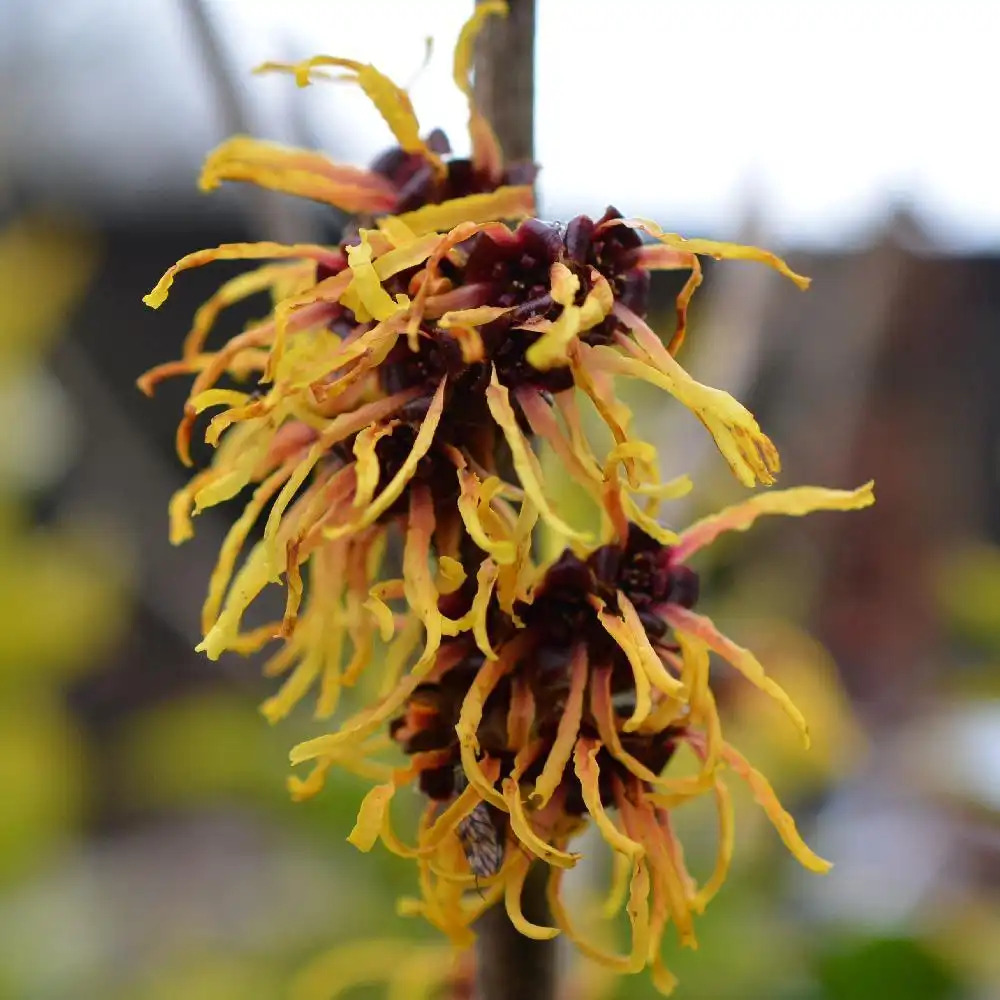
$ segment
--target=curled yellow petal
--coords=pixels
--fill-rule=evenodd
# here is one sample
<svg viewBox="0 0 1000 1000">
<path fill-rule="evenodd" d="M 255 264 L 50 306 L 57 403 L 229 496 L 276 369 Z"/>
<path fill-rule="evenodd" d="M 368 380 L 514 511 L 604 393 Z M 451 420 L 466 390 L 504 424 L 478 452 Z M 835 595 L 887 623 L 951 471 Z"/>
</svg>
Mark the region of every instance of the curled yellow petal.
<svg viewBox="0 0 1000 1000">
<path fill-rule="evenodd" d="M 435 586 L 430 566 L 431 542 L 435 525 L 434 505 L 428 489 L 422 484 L 411 491 L 409 516 L 403 555 L 404 592 L 409 606 L 425 627 L 425 647 L 417 666 L 432 663 L 434 654 L 440 646 L 443 622 L 438 607 L 439 596 Z"/>
<path fill-rule="evenodd" d="M 350 284 L 342 296 L 342 301 L 355 311 L 359 320 L 366 321 L 369 317 L 379 321 L 389 319 L 404 308 L 405 304 L 396 302 L 384 289 L 373 262 L 373 248 L 369 240 L 369 231 L 361 230 L 359 244 L 345 247 L 352 276 Z"/>
<path fill-rule="evenodd" d="M 225 244 L 191 253 L 182 258 L 168 269 L 149 293 L 142 298 L 146 305 L 156 309 L 165 301 L 176 274 L 184 270 L 200 266 L 216 260 L 283 258 L 307 258 L 334 264 L 341 263 L 342 259 L 336 249 L 314 244 L 301 244 L 285 245 L 271 242 Z"/>
<path fill-rule="evenodd" d="M 360 807 L 355 825 L 346 839 L 364 853 L 370 851 L 377 840 L 383 823 L 383 818 L 396 791 L 396 784 L 391 781 L 385 784 L 374 787 L 365 796 Z"/>
<path fill-rule="evenodd" d="M 381 493 L 368 504 L 361 517 L 353 521 L 326 529 L 325 535 L 330 540 L 349 535 L 376 522 L 380 516 L 392 506 L 401 495 L 415 473 L 419 462 L 430 449 L 443 411 L 446 378 L 442 380 L 439 384 L 409 453 L 399 469 Z"/>
<path fill-rule="evenodd" d="M 481 510 L 488 510 L 491 499 L 503 484 L 495 476 L 481 484 L 478 477 L 472 472 L 461 468 L 457 472 L 460 484 L 460 493 L 458 501 L 458 509 L 470 538 L 484 551 L 489 553 L 496 562 L 501 565 L 512 563 L 516 554 L 514 544 L 509 539 L 496 539 L 488 534 L 481 515 Z"/>
<path fill-rule="evenodd" d="M 562 264 L 557 262 L 551 266 L 552 299 L 563 306 L 562 312 L 537 341 L 528 348 L 526 355 L 528 362 L 539 370 L 546 370 L 556 366 L 569 364 L 569 347 L 577 337 L 602 322 L 614 305 L 614 295 L 609 283 L 600 273 L 592 269 L 594 283 L 581 306 L 574 305 L 575 295 L 579 287 L 579 279 Z"/>
<path fill-rule="evenodd" d="M 289 282 L 306 281 L 315 273 L 315 265 L 312 261 L 265 265 L 237 276 L 222 284 L 215 293 L 198 308 L 191 327 L 183 343 L 182 357 L 187 360 L 194 360 L 202 350 L 207 336 L 211 331 L 220 312 L 224 309 L 253 295 Z"/>
<path fill-rule="evenodd" d="M 524 936 L 534 940 L 544 941 L 554 939 L 560 932 L 558 928 L 540 926 L 530 921 L 524 916 L 521 903 L 524 882 L 532 863 L 528 857 L 520 856 L 515 865 L 505 881 L 504 896 L 506 912 L 513 926 Z"/>
<path fill-rule="evenodd" d="M 350 213 L 380 213 L 391 210 L 396 201 L 397 194 L 392 184 L 381 175 L 355 167 L 336 163 L 320 153 L 238 135 L 228 139 L 209 154 L 202 169 L 198 184 L 202 191 L 212 191 L 225 181 L 246 181 L 268 189 L 327 203 Z"/>
<path fill-rule="evenodd" d="M 781 805 L 772 787 L 765 777 L 757 770 L 737 751 L 727 744 L 722 749 L 723 757 L 733 771 L 747 783 L 756 800 L 770 820 L 787 848 L 802 865 L 811 871 L 822 874 L 830 870 L 832 864 L 814 853 L 804 842 L 798 832 L 793 818 Z"/>
<path fill-rule="evenodd" d="M 382 641 L 387 642 L 392 639 L 395 629 L 395 619 L 392 611 L 383 599 L 382 585 L 377 584 L 371 588 L 368 598 L 363 606 L 370 611 L 377 623 Z"/>
<path fill-rule="evenodd" d="M 440 169 L 441 165 L 440 158 L 428 148 L 419 135 L 419 124 L 407 92 L 371 65 L 344 58 L 321 55 L 296 63 L 267 62 L 255 68 L 254 73 L 285 72 L 294 76 L 299 87 L 308 86 L 314 76 L 322 78 L 322 74 L 313 73 L 317 68 L 332 67 L 348 70 L 348 79 L 357 83 L 376 108 L 404 151 L 418 153 Z"/>
<path fill-rule="evenodd" d="M 673 553 L 673 559 L 684 560 L 700 549 L 710 544 L 721 534 L 727 531 L 746 531 L 760 516 L 780 514 L 790 516 L 801 516 L 821 510 L 850 510 L 864 508 L 874 503 L 874 481 L 870 481 L 854 490 L 842 490 L 808 486 L 767 492 L 756 495 L 748 500 L 701 519 L 682 533 Z"/>
<path fill-rule="evenodd" d="M 708 903 L 717 893 L 727 878 L 734 850 L 735 838 L 735 826 L 732 800 L 728 789 L 720 777 L 715 777 L 713 787 L 718 819 L 718 841 L 715 866 L 712 873 L 699 891 L 692 903 L 693 910 L 698 913 L 703 912 Z"/>
<path fill-rule="evenodd" d="M 482 717 L 486 700 L 499 681 L 512 667 L 507 655 L 485 663 L 478 672 L 463 700 L 456 729 L 460 744 L 460 750 L 463 769 L 471 785 L 475 786 L 482 799 L 506 812 L 508 808 L 503 796 L 497 792 L 484 772 L 482 763 L 477 759 L 479 744 L 477 733 Z"/>
<path fill-rule="evenodd" d="M 558 925 L 582 952 L 599 963 L 624 974 L 637 974 L 646 965 L 650 951 L 650 921 L 649 906 L 650 884 L 649 871 L 644 858 L 633 863 L 626 909 L 632 933 L 632 939 L 629 955 L 618 955 L 608 952 L 585 939 L 572 927 L 559 893 L 562 872 L 554 868 L 551 874 L 547 896 L 554 917 Z"/>
<path fill-rule="evenodd" d="M 580 782 L 583 797 L 589 813 L 596 824 L 602 836 L 615 851 L 625 855 L 634 862 L 643 856 L 645 851 L 642 845 L 619 831 L 604 809 L 599 788 L 599 769 L 596 758 L 601 745 L 595 740 L 581 737 L 577 742 L 573 755 L 575 772 Z"/>
<path fill-rule="evenodd" d="M 550 526 L 569 538 L 585 540 L 587 534 L 575 530 L 554 513 L 542 488 L 540 470 L 537 460 L 520 429 L 513 409 L 510 403 L 507 388 L 499 383 L 494 369 L 490 384 L 486 390 L 487 404 L 494 419 L 501 430 L 511 450 L 512 460 L 522 486 L 537 509 Z"/>
<path fill-rule="evenodd" d="M 692 378 L 660 344 L 663 354 L 656 357 L 647 354 L 646 360 L 623 356 L 612 348 L 601 346 L 591 349 L 600 366 L 609 372 L 641 379 L 664 389 L 690 409 L 705 425 L 736 476 L 745 486 L 752 486 L 758 481 L 769 485 L 780 468 L 780 459 L 772 442 L 762 431 L 751 413 L 726 392 L 705 385 Z M 642 320 L 630 313 L 633 318 L 628 321 L 634 330 L 646 327 Z M 625 310 L 616 305 L 615 312 L 625 314 Z M 627 347 L 634 347 L 629 340 Z"/>
<path fill-rule="evenodd" d="M 772 697 L 783 709 L 801 733 L 805 746 L 809 745 L 808 727 L 804 718 L 785 691 L 768 675 L 753 653 L 722 634 L 708 617 L 678 606 L 668 604 L 660 607 L 657 612 L 677 631 L 687 633 L 705 643 L 708 647 L 726 660 L 754 685 Z"/>
<path fill-rule="evenodd" d="M 652 646 L 637 612 L 630 600 L 622 591 L 618 591 L 617 599 L 625 624 L 629 631 L 641 658 L 642 664 L 652 684 L 661 692 L 671 697 L 683 699 L 686 695 L 685 686 L 681 680 L 670 675 Z"/>
<path fill-rule="evenodd" d="M 493 192 L 469 195 L 448 200 L 436 205 L 427 205 L 412 211 L 401 214 L 397 217 L 417 235 L 450 230 L 464 222 L 479 223 L 526 218 L 534 214 L 534 198 L 531 186 L 501 186 Z"/>
<path fill-rule="evenodd" d="M 518 840 L 525 849 L 540 859 L 555 867 L 568 868 L 575 866 L 581 855 L 576 853 L 567 852 L 545 842 L 532 827 L 525 812 L 518 784 L 509 777 L 502 781 L 503 799 L 510 814 L 511 827 Z"/>
<path fill-rule="evenodd" d="M 380 469 L 376 449 L 379 441 L 384 437 L 391 434 L 397 425 L 394 420 L 383 424 L 372 424 L 362 429 L 355 438 L 353 450 L 355 456 L 356 490 L 352 504 L 353 508 L 365 508 L 371 501 L 380 478 Z"/>
<path fill-rule="evenodd" d="M 541 773 L 536 780 L 532 798 L 539 808 L 544 807 L 549 801 L 561 782 L 566 767 L 570 760 L 579 732 L 582 715 L 584 695 L 588 677 L 587 666 L 587 650 L 583 643 L 573 649 L 570 666 L 570 685 L 565 704 L 560 715 L 556 735 Z"/>
<path fill-rule="evenodd" d="M 634 219 L 620 220 L 620 224 L 642 229 L 661 243 L 676 250 L 709 256 L 715 259 L 750 260 L 766 264 L 794 282 L 803 291 L 809 287 L 811 280 L 792 271 L 784 261 L 771 252 L 756 247 L 696 238 L 686 239 L 676 234 L 666 233 L 653 221 L 636 218 Z"/>
<path fill-rule="evenodd" d="M 624 730 L 628 732 L 635 731 L 649 715 L 652 709 L 651 686 L 648 672 L 643 661 L 643 653 L 637 645 L 631 630 L 625 621 L 614 614 L 604 610 L 603 602 L 594 597 L 592 601 L 600 623 L 626 655 L 633 672 L 636 691 L 636 704 L 632 715 L 623 725 Z"/>
</svg>

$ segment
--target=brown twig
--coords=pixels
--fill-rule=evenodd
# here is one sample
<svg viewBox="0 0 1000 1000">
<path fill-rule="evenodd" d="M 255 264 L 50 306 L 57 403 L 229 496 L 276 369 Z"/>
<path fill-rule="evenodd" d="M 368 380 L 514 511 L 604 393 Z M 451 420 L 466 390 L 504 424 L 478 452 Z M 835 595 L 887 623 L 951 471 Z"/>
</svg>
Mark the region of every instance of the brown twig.
<svg viewBox="0 0 1000 1000">
<path fill-rule="evenodd" d="M 508 0 L 509 12 L 506 17 L 492 17 L 487 20 L 477 42 L 474 88 L 477 105 L 492 125 L 497 135 L 506 160 L 532 160 L 534 145 L 534 54 L 535 0 Z"/>
<path fill-rule="evenodd" d="M 474 86 L 477 105 L 493 126 L 507 161 L 534 159 L 534 46 L 535 0 L 508 0 L 509 12 L 506 18 L 494 17 L 487 21 L 477 43 Z M 556 994 L 557 948 L 553 941 L 534 941 L 523 936 L 512 926 L 502 902 L 485 913 L 478 923 L 476 991 L 477 1000 L 553 1000 Z M 546 926 L 552 920 L 545 896 L 546 870 L 538 865 L 527 877 L 521 902 L 527 919 Z"/>
<path fill-rule="evenodd" d="M 477 941 L 476 1000 L 552 1000 L 556 995 L 558 949 L 555 941 L 538 941 L 524 937 L 510 922 L 503 903 L 499 903 L 486 912 L 477 923 Z M 526 879 L 522 896 L 522 909 L 529 921 L 549 926 L 551 918 L 545 892 L 548 873 L 546 866 L 537 863 Z"/>
</svg>

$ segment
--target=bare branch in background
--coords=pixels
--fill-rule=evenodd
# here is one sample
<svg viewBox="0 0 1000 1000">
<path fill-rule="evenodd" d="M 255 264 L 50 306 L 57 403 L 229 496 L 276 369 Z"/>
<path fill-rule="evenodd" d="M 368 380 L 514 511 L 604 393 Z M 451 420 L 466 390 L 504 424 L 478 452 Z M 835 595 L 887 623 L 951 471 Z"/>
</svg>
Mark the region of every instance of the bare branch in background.
<svg viewBox="0 0 1000 1000">
<path fill-rule="evenodd" d="M 250 123 L 239 88 L 229 66 L 218 32 L 202 0 L 180 0 L 180 4 L 199 52 L 212 87 L 225 136 L 251 132 Z M 250 187 L 241 192 L 251 229 L 256 238 L 264 238 L 286 243 L 312 239 L 313 235 L 306 231 L 309 226 L 308 220 L 301 212 L 289 210 L 289 202 L 279 194 L 262 188 Z"/>
</svg>

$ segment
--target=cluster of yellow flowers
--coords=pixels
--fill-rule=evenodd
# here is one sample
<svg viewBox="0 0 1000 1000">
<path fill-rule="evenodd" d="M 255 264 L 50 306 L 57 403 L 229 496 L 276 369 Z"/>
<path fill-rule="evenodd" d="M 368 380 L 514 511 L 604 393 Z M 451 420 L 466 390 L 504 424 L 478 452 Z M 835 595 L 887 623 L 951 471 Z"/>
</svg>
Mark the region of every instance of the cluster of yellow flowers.
<svg viewBox="0 0 1000 1000">
<path fill-rule="evenodd" d="M 688 478 L 661 482 L 654 449 L 631 430 L 631 413 L 615 393 L 619 379 L 639 379 L 666 390 L 698 417 L 743 485 L 772 484 L 779 455 L 748 410 L 728 394 L 698 382 L 674 358 L 686 334 L 688 305 L 702 278 L 698 255 L 764 262 L 804 288 L 809 283 L 771 253 L 751 247 L 682 238 L 612 210 L 561 225 L 535 219 L 531 165 L 505 164 L 494 135 L 471 99 L 470 51 L 484 17 L 505 11 L 502 3 L 481 4 L 463 30 L 455 52 L 455 81 L 469 99 L 470 159 L 454 157 L 440 131 L 423 137 L 407 93 L 370 65 L 328 56 L 261 69 L 291 72 L 301 86 L 333 70 L 362 87 L 399 143 L 368 171 L 335 163 L 318 153 L 235 137 L 208 156 L 201 186 L 240 180 L 315 199 L 358 217 L 340 245 L 229 244 L 191 254 L 171 267 L 145 300 L 158 308 L 178 272 L 220 259 L 267 259 L 269 263 L 225 283 L 197 312 L 180 360 L 162 365 L 139 380 L 147 392 L 168 375 L 194 375 L 176 443 L 185 463 L 198 414 L 221 406 L 204 431 L 215 458 L 171 502 L 171 534 L 176 543 L 192 535 L 192 514 L 254 489 L 224 542 L 203 609 L 204 651 L 213 659 L 228 650 L 248 654 L 278 640 L 264 671 L 287 679 L 262 709 L 275 722 L 315 688 L 317 717 L 333 718 L 344 686 L 371 691 L 371 704 L 291 751 L 294 765 L 312 761 L 312 771 L 290 785 L 297 799 L 318 793 L 331 766 L 374 778 L 349 839 L 364 851 L 378 842 L 417 863 L 421 896 L 400 902 L 403 913 L 420 913 L 463 946 L 483 909 L 503 900 L 514 926 L 533 939 L 565 933 L 588 955 L 623 973 L 650 967 L 657 987 L 668 992 L 673 981 L 661 958 L 661 939 L 671 922 L 684 945 L 695 943 L 693 921 L 726 878 L 734 841 L 726 772 L 745 780 L 791 851 L 812 871 L 829 867 L 803 843 L 765 778 L 724 740 L 708 675 L 712 652 L 776 699 L 806 737 L 803 717 L 758 661 L 697 612 L 698 578 L 687 562 L 722 532 L 746 530 L 761 515 L 861 508 L 874 501 L 871 483 L 852 491 L 806 487 L 762 492 L 678 533 L 660 524 L 659 505 L 688 491 Z M 624 906 L 633 930 L 630 950 L 616 955 L 578 933 L 560 896 L 562 874 L 581 858 L 568 844 L 590 819 L 616 856 L 616 880 L 605 911 L 610 918 Z M 690 877 L 671 824 L 672 807 L 706 793 L 718 804 L 719 842 L 716 870 L 700 888 Z M 536 448 L 543 441 L 602 513 L 598 538 L 569 525 L 548 496 Z M 661 268 L 691 272 L 677 302 L 677 328 L 667 346 L 644 320 L 650 273 Z M 273 296 L 271 314 L 214 350 L 206 343 L 221 310 L 261 291 Z M 428 801 L 414 845 L 402 842 L 390 823 L 390 801 L 404 785 L 417 785 Z M 527 872 L 535 862 L 550 865 L 551 928 L 528 922 L 519 901 Z M 244 629 L 243 615 L 267 585 L 284 581 L 286 600 L 282 619 Z M 542 525 L 567 547 L 555 562 L 536 565 L 532 538 Z M 702 765 L 696 774 L 678 777 L 667 766 L 680 745 L 691 749 Z M 584 408 L 597 416 L 614 444 L 602 455 L 585 428 Z M 239 561 L 258 521 L 263 532 Z M 253 390 L 219 387 L 224 376 Z"/>
</svg>

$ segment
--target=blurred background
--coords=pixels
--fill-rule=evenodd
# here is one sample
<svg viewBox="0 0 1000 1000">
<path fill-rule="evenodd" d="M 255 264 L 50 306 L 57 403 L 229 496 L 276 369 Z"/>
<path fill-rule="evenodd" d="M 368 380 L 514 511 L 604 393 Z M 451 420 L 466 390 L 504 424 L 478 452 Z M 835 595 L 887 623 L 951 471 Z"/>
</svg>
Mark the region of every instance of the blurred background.
<svg viewBox="0 0 1000 1000">
<path fill-rule="evenodd" d="M 815 280 L 808 294 L 749 263 L 709 267 L 683 360 L 695 375 L 746 400 L 783 453 L 783 485 L 877 483 L 878 505 L 866 513 L 771 524 L 717 546 L 702 562 L 706 608 L 789 688 L 813 724 L 815 748 L 805 755 L 768 704 L 720 676 L 732 739 L 766 772 L 812 844 L 837 865 L 825 879 L 800 873 L 751 803 L 739 794 L 735 875 L 700 923 L 701 952 L 668 955 L 689 999 L 1000 998 L 1000 373 L 1000 156 L 993 128 L 1000 7 L 989 0 L 840 0 L 836 3 L 544 0 L 538 13 L 536 137 L 543 216 L 599 215 L 608 202 L 682 233 L 767 245 Z M 187 386 L 178 379 L 147 400 L 133 384 L 146 367 L 176 356 L 194 308 L 236 270 L 223 263 L 182 276 L 166 308 L 154 314 L 139 301 L 169 264 L 192 249 L 240 239 L 336 240 L 340 221 L 326 210 L 235 186 L 206 198 L 194 184 L 203 153 L 235 130 L 323 149 L 342 161 L 365 163 L 391 139 L 359 92 L 249 75 L 255 63 L 325 52 L 371 61 L 411 89 L 423 127 L 443 126 L 462 152 L 464 105 L 449 81 L 451 45 L 472 1 L 222 0 L 3 0 L 0 10 L 0 736 L 0 997 L 18 1000 L 266 1000 L 287 995 L 322 1000 L 345 963 L 327 949 L 374 937 L 437 943 L 427 929 L 392 915 L 394 896 L 412 890 L 410 870 L 378 851 L 362 856 L 344 842 L 364 786 L 338 777 L 317 800 L 294 806 L 284 791 L 287 747 L 318 729 L 305 713 L 272 730 L 255 709 L 268 690 L 252 663 L 195 655 L 200 602 L 232 507 L 201 515 L 195 540 L 176 550 L 167 544 L 166 501 L 186 479 L 171 440 Z M 692 472 L 698 488 L 667 515 L 677 524 L 739 496 L 697 424 L 654 394 L 635 394 L 645 431 L 662 449 L 663 473 Z M 644 977 L 616 983 L 578 967 L 571 997 L 652 997 Z M 712 864 L 711 816 L 679 816 L 696 873 Z M 654 286 L 654 312 L 669 331 L 674 283 Z M 425 36 L 438 43 L 423 69 Z M 254 310 L 229 318 L 233 332 Z"/>
</svg>

